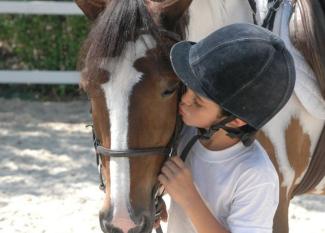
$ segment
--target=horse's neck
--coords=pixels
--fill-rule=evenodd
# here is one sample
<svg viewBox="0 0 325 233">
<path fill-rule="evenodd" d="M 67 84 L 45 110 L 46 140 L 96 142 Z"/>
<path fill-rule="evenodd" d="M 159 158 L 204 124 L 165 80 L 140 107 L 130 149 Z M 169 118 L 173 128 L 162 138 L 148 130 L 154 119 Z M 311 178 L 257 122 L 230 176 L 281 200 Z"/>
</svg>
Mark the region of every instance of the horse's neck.
<svg viewBox="0 0 325 233">
<path fill-rule="evenodd" d="M 324 121 L 313 117 L 304 109 L 296 95 L 294 93 L 291 98 L 284 108 L 263 127 L 262 131 L 271 143 L 273 147 L 271 150 L 267 144 L 263 144 L 270 154 L 274 151 L 275 160 L 279 172 L 282 176 L 281 187 L 287 187 L 287 194 L 289 194 L 290 189 L 296 182 L 296 184 L 300 182 L 304 174 L 316 147 L 318 142 L 318 139 L 324 126 Z"/>
<path fill-rule="evenodd" d="M 243 22 L 253 23 L 252 11 L 248 2 L 248 0 L 193 0 L 193 1 L 189 9 L 189 32 L 188 39 L 192 41 L 197 41 L 203 38 L 217 29 L 221 27 L 232 23 Z"/>
</svg>

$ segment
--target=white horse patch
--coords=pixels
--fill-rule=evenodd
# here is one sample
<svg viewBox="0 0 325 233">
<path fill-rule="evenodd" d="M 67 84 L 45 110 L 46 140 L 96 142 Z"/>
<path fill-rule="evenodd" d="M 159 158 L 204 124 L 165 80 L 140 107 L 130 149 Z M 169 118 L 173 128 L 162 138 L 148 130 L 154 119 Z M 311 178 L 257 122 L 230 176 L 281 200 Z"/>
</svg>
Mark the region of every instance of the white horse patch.
<svg viewBox="0 0 325 233">
<path fill-rule="evenodd" d="M 129 42 L 126 47 L 123 53 L 119 58 L 115 58 L 103 61 L 101 67 L 110 73 L 109 81 L 102 85 L 106 100 L 110 121 L 111 147 L 112 150 L 128 150 L 128 123 L 129 99 L 133 88 L 141 79 L 142 73 L 138 72 L 133 66 L 134 62 L 138 59 L 145 56 L 146 51 L 156 46 L 154 39 L 148 35 L 143 35 L 135 42 Z M 110 158 L 111 203 L 114 204 L 114 208 L 112 224 L 120 227 L 122 222 L 125 229 L 121 229 L 125 232 L 129 229 L 135 227 L 135 226 L 129 215 L 131 210 L 129 197 L 130 195 L 130 167 L 128 158 Z"/>
</svg>

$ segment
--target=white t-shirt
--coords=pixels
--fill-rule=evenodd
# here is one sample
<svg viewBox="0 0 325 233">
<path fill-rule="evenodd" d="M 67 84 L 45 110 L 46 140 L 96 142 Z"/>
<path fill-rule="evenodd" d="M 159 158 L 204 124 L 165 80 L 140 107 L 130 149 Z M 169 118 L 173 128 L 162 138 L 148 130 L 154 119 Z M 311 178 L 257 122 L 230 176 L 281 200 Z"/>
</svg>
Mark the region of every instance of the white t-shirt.
<svg viewBox="0 0 325 233">
<path fill-rule="evenodd" d="M 186 162 L 191 171 L 194 182 L 201 196 L 212 213 L 215 217 L 226 229 L 232 233 L 272 233 L 273 219 L 279 200 L 279 184 L 277 173 L 266 152 L 258 142 L 254 142 L 251 146 L 246 147 L 240 142 L 229 148 L 219 151 L 211 151 L 206 149 L 198 140 L 193 146 L 187 157 Z M 197 232 L 183 210 L 178 204 L 171 200 L 171 205 L 169 211 L 168 228 L 167 233 L 192 233 Z M 194 128 L 186 127 L 179 145 L 179 155 L 187 143 L 198 130 Z"/>
</svg>

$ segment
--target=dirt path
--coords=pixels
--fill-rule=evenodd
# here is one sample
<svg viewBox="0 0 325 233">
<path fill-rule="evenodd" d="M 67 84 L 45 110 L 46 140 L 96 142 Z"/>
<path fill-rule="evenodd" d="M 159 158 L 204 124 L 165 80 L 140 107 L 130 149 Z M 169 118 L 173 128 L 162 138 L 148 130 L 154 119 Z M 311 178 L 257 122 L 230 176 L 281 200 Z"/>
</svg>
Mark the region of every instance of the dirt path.
<svg viewBox="0 0 325 233">
<path fill-rule="evenodd" d="M 98 176 L 92 146 L 90 129 L 86 129 L 85 125 L 90 121 L 87 102 L 52 103 L 28 102 L 17 100 L 0 100 L 0 232 L 9 233 L 46 233 L 82 233 L 101 232 L 98 221 L 98 211 L 102 203 L 103 194 L 98 190 Z M 311 196 L 305 196 L 294 199 L 290 208 L 291 233 L 325 233 L 325 197 Z"/>
</svg>

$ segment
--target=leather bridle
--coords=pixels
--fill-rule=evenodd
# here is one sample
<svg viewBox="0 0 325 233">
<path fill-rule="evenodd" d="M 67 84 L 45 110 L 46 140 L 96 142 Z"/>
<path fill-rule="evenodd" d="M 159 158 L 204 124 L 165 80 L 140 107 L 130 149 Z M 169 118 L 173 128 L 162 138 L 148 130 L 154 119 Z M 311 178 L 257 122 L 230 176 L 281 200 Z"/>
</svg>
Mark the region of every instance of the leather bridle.
<svg viewBox="0 0 325 233">
<path fill-rule="evenodd" d="M 92 129 L 93 137 L 93 143 L 96 153 L 96 158 L 99 171 L 100 175 L 100 189 L 103 190 L 105 189 L 104 183 L 102 178 L 101 165 L 101 156 L 108 157 L 133 157 L 144 156 L 161 155 L 167 157 L 173 156 L 176 152 L 177 143 L 182 123 L 179 115 L 177 113 L 176 118 L 176 123 L 174 131 L 170 140 L 165 147 L 142 148 L 138 148 L 123 150 L 113 150 L 109 148 L 104 147 L 96 135 L 94 128 Z M 176 42 L 180 41 L 181 37 L 176 33 L 159 27 L 158 32 L 161 36 L 164 36 Z M 178 98 L 177 103 L 178 103 L 183 93 L 183 89 L 184 87 L 182 83 L 179 83 L 178 92 Z M 147 32 L 145 29 L 139 30 L 143 34 Z M 91 124 L 86 126 L 92 126 Z"/>
<path fill-rule="evenodd" d="M 113 150 L 102 146 L 99 140 L 96 135 L 93 125 L 87 125 L 92 127 L 93 140 L 93 144 L 95 149 L 96 155 L 96 161 L 98 169 L 99 175 L 99 189 L 105 192 L 106 186 L 105 188 L 105 183 L 103 178 L 102 169 L 102 156 L 107 157 L 132 157 L 147 156 L 158 155 L 166 157 L 166 159 L 176 154 L 178 143 L 179 137 L 182 127 L 182 122 L 180 117 L 177 113 L 175 128 L 172 136 L 169 142 L 166 147 L 141 148 L 122 150 Z M 156 211 L 155 214 L 155 220 L 159 219 L 162 212 L 162 201 L 163 191 L 159 192 L 161 184 L 155 185 L 153 193 L 154 197 L 154 203 Z M 156 230 L 157 233 L 163 233 L 160 225 Z M 180 99 L 182 90 L 183 87 L 179 87 L 178 94 Z"/>
<path fill-rule="evenodd" d="M 175 155 L 178 143 L 179 135 L 182 127 L 182 123 L 179 114 L 176 117 L 176 123 L 174 131 L 172 136 L 169 142 L 166 147 L 139 148 L 134 149 L 120 150 L 114 150 L 104 147 L 99 140 L 96 135 L 93 125 L 86 125 L 92 127 L 93 140 L 93 144 L 95 149 L 96 155 L 96 161 L 99 173 L 99 179 L 100 183 L 99 188 L 105 192 L 105 185 L 102 174 L 102 156 L 107 157 L 131 157 L 148 156 L 159 155 L 164 156 L 168 158 Z"/>
<path fill-rule="evenodd" d="M 96 161 L 98 169 L 99 175 L 99 189 L 105 192 L 106 188 L 102 172 L 102 157 L 123 157 L 132 158 L 142 156 L 148 156 L 159 155 L 168 158 L 175 155 L 177 150 L 179 136 L 182 128 L 182 122 L 180 117 L 177 113 L 175 128 L 172 135 L 170 140 L 166 146 L 162 147 L 142 148 L 138 148 L 123 150 L 113 150 L 109 148 L 104 147 L 96 135 L 93 125 L 86 125 L 92 127 L 93 143 L 95 149 L 96 155 Z M 153 194 L 154 198 L 156 211 L 155 215 L 155 219 L 159 219 L 162 209 L 161 203 L 163 192 L 159 192 L 161 184 L 157 183 L 154 188 Z M 158 33 L 162 36 L 164 36 L 176 42 L 180 41 L 181 37 L 176 33 L 165 29 L 159 28 Z M 184 85 L 181 83 L 179 83 L 178 92 L 178 96 L 177 103 L 179 102 L 182 95 L 184 91 Z M 161 227 L 156 229 L 157 233 L 162 233 Z M 147 30 L 141 30 L 143 34 Z"/>
</svg>

